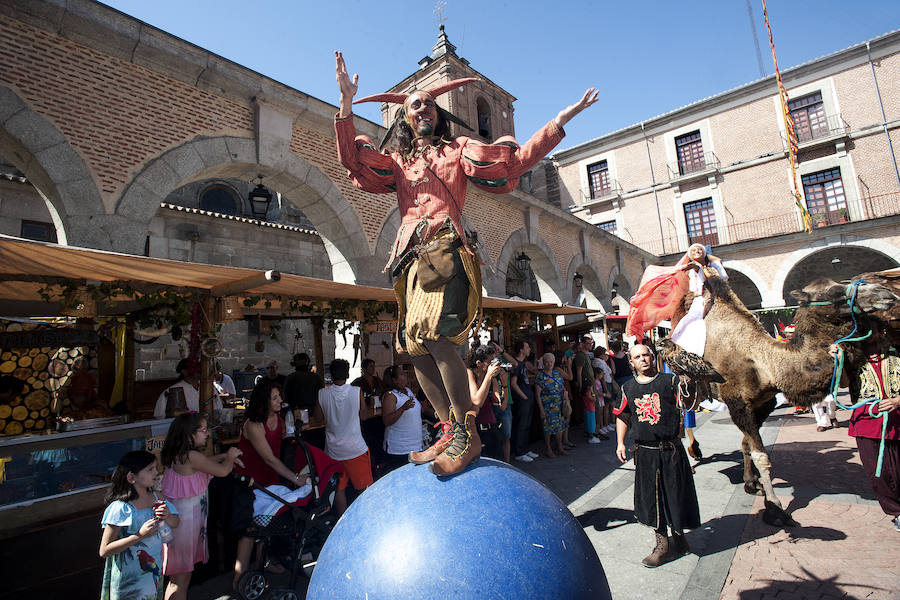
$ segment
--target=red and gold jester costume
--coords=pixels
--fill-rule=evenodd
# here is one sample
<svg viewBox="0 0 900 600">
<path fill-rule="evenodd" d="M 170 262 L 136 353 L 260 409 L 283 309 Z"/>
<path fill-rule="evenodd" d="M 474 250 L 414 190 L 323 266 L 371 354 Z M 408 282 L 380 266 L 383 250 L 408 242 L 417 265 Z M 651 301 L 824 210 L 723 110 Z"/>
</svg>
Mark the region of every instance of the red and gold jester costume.
<svg viewBox="0 0 900 600">
<path fill-rule="evenodd" d="M 539 130 L 526 144 L 519 146 L 512 137 L 499 138 L 494 144 L 484 144 L 463 136 L 450 140 L 442 139 L 404 155 L 379 151 L 371 140 L 363 135 L 357 136 L 351 115 L 347 118 L 335 117 L 338 156 L 356 187 L 371 193 L 397 193 L 401 222 L 386 269 L 415 246 L 427 244 L 440 236 L 452 236 L 459 241 L 458 257 L 467 290 L 457 286 L 465 298 L 465 307 L 458 293 L 454 307 L 445 294 L 451 294 L 453 281 L 437 291 L 424 291 L 415 284 L 415 261 L 404 267 L 394 287 L 400 308 L 400 330 L 405 329 L 405 340 L 400 340 L 412 355 L 426 354 L 422 341 L 444 336 L 461 346 L 479 316 L 481 300 L 481 280 L 479 264 L 468 244 L 461 222 L 468 181 L 483 190 L 495 193 L 508 193 L 517 187 L 519 177 L 529 170 L 563 139 L 565 132 L 552 121 Z M 405 95 L 384 94 L 356 101 L 375 99 L 401 102 Z M 431 92 L 433 96 L 448 90 L 455 81 Z"/>
</svg>

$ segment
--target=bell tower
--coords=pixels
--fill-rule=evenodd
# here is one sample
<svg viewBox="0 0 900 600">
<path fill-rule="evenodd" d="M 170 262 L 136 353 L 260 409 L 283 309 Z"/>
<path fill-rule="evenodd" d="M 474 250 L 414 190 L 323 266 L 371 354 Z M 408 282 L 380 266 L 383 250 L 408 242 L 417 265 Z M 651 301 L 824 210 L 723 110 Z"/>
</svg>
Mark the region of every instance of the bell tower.
<svg viewBox="0 0 900 600">
<path fill-rule="evenodd" d="M 436 100 L 439 105 L 464 121 L 471 127 L 471 131 L 456 124 L 451 124 L 452 135 L 463 135 L 488 143 L 502 136 L 514 136 L 513 102 L 517 99 L 470 66 L 469 61 L 456 55 L 456 47 L 449 40 L 441 23 L 437 43 L 433 46 L 431 54 L 419 60 L 419 69 L 391 88 L 389 92 L 409 93 L 417 89 L 423 89 L 464 77 L 477 77 L 481 80 L 443 94 Z M 381 104 L 384 127 L 388 127 L 401 107 L 391 104 Z"/>
</svg>

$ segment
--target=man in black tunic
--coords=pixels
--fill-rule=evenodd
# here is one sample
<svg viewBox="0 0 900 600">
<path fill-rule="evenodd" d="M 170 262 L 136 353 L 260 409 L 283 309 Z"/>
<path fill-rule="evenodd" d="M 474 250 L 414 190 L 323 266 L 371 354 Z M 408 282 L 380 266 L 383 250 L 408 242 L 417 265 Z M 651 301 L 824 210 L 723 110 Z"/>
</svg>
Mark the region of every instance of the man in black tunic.
<svg viewBox="0 0 900 600">
<path fill-rule="evenodd" d="M 700 523 L 698 502 L 688 459 L 679 437 L 680 412 L 676 396 L 677 388 L 677 375 L 657 372 L 653 352 L 646 345 L 635 345 L 629 352 L 630 362 L 635 372 L 635 379 L 622 384 L 622 403 L 613 411 L 617 418 L 617 456 L 622 463 L 626 461 L 625 437 L 630 427 L 633 431 L 635 444 L 632 448 L 635 464 L 634 509 L 638 521 L 655 529 L 656 543 L 653 552 L 641 561 L 646 567 L 655 567 L 690 552 L 683 530 L 699 527 Z M 671 546 L 667 534 L 667 526 L 671 527 L 673 538 Z"/>
</svg>

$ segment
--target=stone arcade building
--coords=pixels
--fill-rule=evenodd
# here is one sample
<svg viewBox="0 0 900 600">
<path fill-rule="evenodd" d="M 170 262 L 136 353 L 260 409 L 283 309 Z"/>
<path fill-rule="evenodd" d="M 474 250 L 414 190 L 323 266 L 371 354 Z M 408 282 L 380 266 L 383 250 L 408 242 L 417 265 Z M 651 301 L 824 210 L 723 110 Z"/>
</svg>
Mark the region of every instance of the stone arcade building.
<svg viewBox="0 0 900 600">
<path fill-rule="evenodd" d="M 280 270 L 341 281 L 386 287 L 390 283 L 382 271 L 399 222 L 395 198 L 355 190 L 337 160 L 332 121 L 336 106 L 290 88 L 92 0 L 52 1 L 0 0 L 0 163 L 7 176 L 0 179 L 0 232 L 76 245 L 181 260 Z M 653 255 L 531 195 L 528 188 L 497 196 L 470 189 L 463 217 L 481 234 L 486 293 L 498 296 L 523 290 L 534 299 L 609 307 L 612 288 L 627 299 Z M 512 96 L 469 67 L 442 31 L 432 53 L 400 86 L 477 74 L 484 82 L 441 97 L 489 139 L 513 132 Z M 226 335 L 237 340 L 222 358 L 227 370 L 254 361 L 253 336 L 241 322 L 227 325 Z M 261 225 L 252 217 L 246 196 L 259 177 L 277 198 Z M 172 373 L 178 349 L 148 347 L 138 359 L 150 368 L 149 376 Z M 269 344 L 266 354 L 284 360 L 296 348 L 287 337 Z M 357 117 L 357 130 L 377 139 L 385 129 Z M 532 260 L 524 275 L 514 267 L 515 257 L 524 252 Z M 580 288 L 573 279 L 576 272 L 584 277 Z M 294 322 L 281 330 L 294 331 Z"/>
</svg>

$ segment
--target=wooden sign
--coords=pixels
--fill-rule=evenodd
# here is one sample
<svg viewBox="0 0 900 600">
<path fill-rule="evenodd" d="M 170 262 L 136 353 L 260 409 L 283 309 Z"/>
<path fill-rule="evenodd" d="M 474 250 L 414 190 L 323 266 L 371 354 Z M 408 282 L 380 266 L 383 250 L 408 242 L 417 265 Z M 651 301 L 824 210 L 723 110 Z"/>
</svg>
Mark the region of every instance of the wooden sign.
<svg viewBox="0 0 900 600">
<path fill-rule="evenodd" d="M 47 329 L 36 329 L 24 331 L 6 332 L 0 333 L 0 349 L 49 347 L 53 348 L 99 345 L 99 336 L 95 331 L 69 328 L 49 328 Z"/>
<path fill-rule="evenodd" d="M 380 320 L 367 327 L 371 333 L 387 333 L 394 334 L 397 330 L 397 320 Z"/>
</svg>

